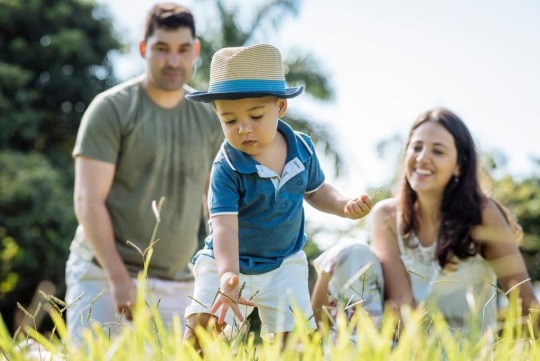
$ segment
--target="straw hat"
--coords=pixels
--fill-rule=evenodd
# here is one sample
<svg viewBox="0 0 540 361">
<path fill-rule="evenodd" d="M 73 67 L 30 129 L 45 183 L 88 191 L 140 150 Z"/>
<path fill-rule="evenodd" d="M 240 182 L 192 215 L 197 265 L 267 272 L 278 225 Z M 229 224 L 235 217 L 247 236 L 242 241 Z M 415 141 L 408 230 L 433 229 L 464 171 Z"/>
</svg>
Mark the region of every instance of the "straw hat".
<svg viewBox="0 0 540 361">
<path fill-rule="evenodd" d="M 303 86 L 292 88 L 286 87 L 283 65 L 280 53 L 276 47 L 266 44 L 261 44 L 247 47 L 234 47 L 224 48 L 218 51 L 213 55 L 210 70 L 210 84 L 207 92 L 200 91 L 185 95 L 187 99 L 200 102 L 210 102 L 220 99 L 237 99 L 270 96 L 275 96 L 279 98 L 290 98 L 295 97 L 303 91 Z"/>
</svg>

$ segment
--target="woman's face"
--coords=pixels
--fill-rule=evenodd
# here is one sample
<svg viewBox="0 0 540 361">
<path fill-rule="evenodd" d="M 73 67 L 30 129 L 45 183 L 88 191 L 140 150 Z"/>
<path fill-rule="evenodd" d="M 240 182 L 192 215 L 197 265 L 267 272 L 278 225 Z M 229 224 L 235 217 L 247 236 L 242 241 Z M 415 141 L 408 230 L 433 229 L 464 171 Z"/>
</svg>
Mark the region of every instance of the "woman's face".
<svg viewBox="0 0 540 361">
<path fill-rule="evenodd" d="M 459 167 L 457 161 L 457 151 L 453 136 L 441 124 L 431 121 L 422 124 L 415 129 L 411 136 L 409 144 L 406 150 L 406 176 L 412 189 L 418 193 L 440 193 L 442 194 L 448 182 L 453 181 L 455 175 L 459 176 Z"/>
</svg>

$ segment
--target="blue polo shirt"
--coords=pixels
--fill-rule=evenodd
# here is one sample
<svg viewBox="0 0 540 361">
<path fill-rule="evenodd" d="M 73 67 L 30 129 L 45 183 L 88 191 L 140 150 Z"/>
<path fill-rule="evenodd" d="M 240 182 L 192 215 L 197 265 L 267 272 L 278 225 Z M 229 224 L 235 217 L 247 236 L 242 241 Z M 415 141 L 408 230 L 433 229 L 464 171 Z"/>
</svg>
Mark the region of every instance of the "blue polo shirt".
<svg viewBox="0 0 540 361">
<path fill-rule="evenodd" d="M 287 151 L 286 164 L 281 175 L 255 161 L 251 156 L 233 148 L 225 140 L 214 162 L 212 168 L 208 204 L 211 217 L 225 214 L 238 215 L 239 229 L 239 259 L 240 272 L 244 274 L 262 274 L 278 268 L 286 257 L 295 253 L 302 249 L 305 243 L 303 199 L 305 194 L 316 191 L 324 182 L 325 178 L 314 150 L 313 144 L 309 136 L 295 131 L 286 123 L 279 119 L 278 129 L 287 141 Z M 210 234 L 205 241 L 205 247 L 195 255 L 193 263 L 200 254 L 214 257 L 212 224 L 210 220 Z"/>
</svg>

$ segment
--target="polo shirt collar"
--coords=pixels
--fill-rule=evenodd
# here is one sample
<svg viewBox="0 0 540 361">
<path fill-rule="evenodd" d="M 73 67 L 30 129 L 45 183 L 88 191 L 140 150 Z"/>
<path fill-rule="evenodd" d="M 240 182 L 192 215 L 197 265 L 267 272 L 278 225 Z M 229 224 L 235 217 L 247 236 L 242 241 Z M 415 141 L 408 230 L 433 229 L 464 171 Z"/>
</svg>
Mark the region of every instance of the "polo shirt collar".
<svg viewBox="0 0 540 361">
<path fill-rule="evenodd" d="M 293 130 L 292 127 L 282 120 L 278 120 L 278 130 L 282 133 L 286 140 L 288 148 L 287 151 L 287 162 L 296 157 L 303 163 L 304 163 L 312 156 L 313 152 L 306 141 L 301 134 Z M 222 144 L 222 153 L 228 164 L 232 169 L 238 172 L 247 174 L 252 173 L 257 173 L 257 162 L 249 155 L 234 148 L 226 141 Z"/>
</svg>

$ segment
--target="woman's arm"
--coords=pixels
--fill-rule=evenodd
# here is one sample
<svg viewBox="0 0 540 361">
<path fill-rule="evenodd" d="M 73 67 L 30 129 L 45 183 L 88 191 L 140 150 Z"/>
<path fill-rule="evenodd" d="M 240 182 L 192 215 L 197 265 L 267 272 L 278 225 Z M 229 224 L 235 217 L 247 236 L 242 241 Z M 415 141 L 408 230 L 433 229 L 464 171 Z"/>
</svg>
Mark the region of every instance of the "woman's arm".
<svg viewBox="0 0 540 361">
<path fill-rule="evenodd" d="M 372 248 L 381 263 L 384 278 L 385 306 L 394 308 L 406 305 L 414 306 L 414 300 L 407 271 L 406 270 L 401 260 L 399 247 L 397 241 L 396 216 L 396 207 L 394 199 L 387 199 L 376 204 L 372 213 Z"/>
<path fill-rule="evenodd" d="M 480 243 L 483 247 L 483 255 L 490 263 L 496 274 L 499 285 L 506 292 L 515 286 L 519 285 L 519 294 L 522 304 L 523 313 L 528 314 L 530 308 L 538 308 L 538 300 L 534 293 L 532 285 L 515 237 L 502 213 L 493 200 L 487 199 L 482 211 L 482 224 L 473 228 L 471 234 L 474 240 Z"/>
</svg>

